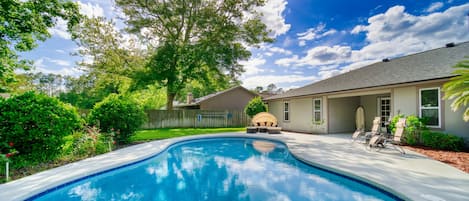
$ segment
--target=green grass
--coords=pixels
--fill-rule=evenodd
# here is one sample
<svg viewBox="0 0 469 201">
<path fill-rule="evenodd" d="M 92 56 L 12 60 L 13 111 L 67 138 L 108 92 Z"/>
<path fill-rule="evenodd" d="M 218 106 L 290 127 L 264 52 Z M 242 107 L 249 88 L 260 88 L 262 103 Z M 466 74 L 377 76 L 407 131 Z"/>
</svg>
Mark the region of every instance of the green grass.
<svg viewBox="0 0 469 201">
<path fill-rule="evenodd" d="M 245 131 L 245 126 L 240 128 L 173 128 L 169 128 L 150 130 L 145 130 L 137 131 L 135 135 L 131 137 L 131 142 L 149 141 L 154 140 L 164 139 L 178 137 L 194 135 L 205 134 L 209 134 L 229 132 L 234 132 Z"/>
</svg>

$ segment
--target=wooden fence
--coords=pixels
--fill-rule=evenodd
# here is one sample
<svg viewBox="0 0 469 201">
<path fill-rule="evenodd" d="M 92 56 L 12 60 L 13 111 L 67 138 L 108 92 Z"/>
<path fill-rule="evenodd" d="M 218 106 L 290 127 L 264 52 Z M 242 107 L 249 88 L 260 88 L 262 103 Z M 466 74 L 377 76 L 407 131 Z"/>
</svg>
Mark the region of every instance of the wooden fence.
<svg viewBox="0 0 469 201">
<path fill-rule="evenodd" d="M 148 121 L 141 127 L 144 129 L 167 128 L 187 128 L 210 127 L 243 127 L 248 125 L 250 120 L 249 116 L 244 113 L 244 111 L 216 111 L 194 110 L 175 110 L 171 111 L 163 110 L 147 110 L 146 113 L 148 117 Z"/>
</svg>

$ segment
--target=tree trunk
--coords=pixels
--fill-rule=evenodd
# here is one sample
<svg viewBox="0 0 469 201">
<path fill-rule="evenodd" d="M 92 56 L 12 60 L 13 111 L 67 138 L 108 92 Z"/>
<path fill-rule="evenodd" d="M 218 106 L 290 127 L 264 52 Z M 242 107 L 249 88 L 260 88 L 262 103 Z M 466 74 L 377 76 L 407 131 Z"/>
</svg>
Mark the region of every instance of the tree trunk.
<svg viewBox="0 0 469 201">
<path fill-rule="evenodd" d="M 167 91 L 167 98 L 166 109 L 169 110 L 173 110 L 173 102 L 176 94 L 171 92 Z"/>
</svg>

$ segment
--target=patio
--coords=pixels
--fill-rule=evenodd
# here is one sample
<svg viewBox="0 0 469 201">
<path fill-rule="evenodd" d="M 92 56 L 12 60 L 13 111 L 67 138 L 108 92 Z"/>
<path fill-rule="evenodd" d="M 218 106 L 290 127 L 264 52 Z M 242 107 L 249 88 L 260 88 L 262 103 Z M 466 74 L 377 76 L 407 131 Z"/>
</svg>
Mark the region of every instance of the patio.
<svg viewBox="0 0 469 201">
<path fill-rule="evenodd" d="M 0 197 L 4 200 L 23 200 L 30 196 L 64 183 L 108 169 L 117 167 L 127 163 L 135 162 L 159 152 L 173 143 L 189 139 L 195 139 L 217 137 L 251 137 L 281 140 L 287 144 L 291 152 L 298 158 L 319 167 L 335 171 L 351 177 L 361 179 L 394 193 L 398 192 L 403 198 L 411 200 L 427 200 L 431 201 L 442 200 L 452 201 L 465 200 L 469 197 L 469 175 L 455 168 L 411 151 L 406 150 L 407 154 L 403 155 L 393 149 L 384 149 L 379 152 L 367 151 L 361 143 L 351 143 L 351 134 L 317 135 L 282 132 L 284 133 L 276 135 L 260 134 L 231 133 L 194 136 L 149 142 L 122 149 L 50 170 L 4 184 L 0 185 Z"/>
</svg>

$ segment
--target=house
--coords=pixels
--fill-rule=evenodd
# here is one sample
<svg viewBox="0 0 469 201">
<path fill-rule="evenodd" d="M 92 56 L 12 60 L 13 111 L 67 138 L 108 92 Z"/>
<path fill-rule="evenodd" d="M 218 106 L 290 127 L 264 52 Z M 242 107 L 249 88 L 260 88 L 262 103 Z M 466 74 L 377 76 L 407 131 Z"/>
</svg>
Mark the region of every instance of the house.
<svg viewBox="0 0 469 201">
<path fill-rule="evenodd" d="M 376 63 L 357 69 L 299 88 L 266 99 L 269 106 L 269 112 L 273 113 L 279 120 L 279 125 L 286 130 L 314 133 L 352 133 L 355 129 L 355 111 L 358 106 L 363 106 L 365 111 L 365 125 L 368 131 L 372 125 L 372 121 L 375 116 L 380 116 L 384 121 L 397 114 L 416 115 L 429 118 L 428 126 L 432 129 L 446 132 L 461 136 L 469 140 L 469 123 L 462 120 L 463 108 L 452 112 L 450 105 L 452 101 L 443 100 L 442 85 L 453 77 L 454 65 L 469 55 L 469 41 L 458 44 L 451 43 L 444 47 L 393 59 L 385 59 L 381 62 Z"/>
<path fill-rule="evenodd" d="M 189 109 L 212 110 L 233 110 L 244 111 L 245 106 L 247 105 L 249 101 L 255 97 L 259 96 L 259 95 L 241 86 L 237 86 L 223 91 L 218 92 L 202 97 L 193 100 L 192 94 L 188 93 L 186 104 L 178 105 L 174 106 L 175 109 Z"/>
</svg>

